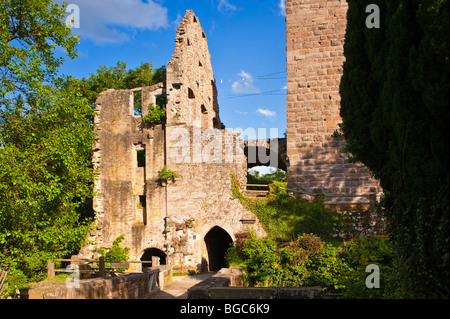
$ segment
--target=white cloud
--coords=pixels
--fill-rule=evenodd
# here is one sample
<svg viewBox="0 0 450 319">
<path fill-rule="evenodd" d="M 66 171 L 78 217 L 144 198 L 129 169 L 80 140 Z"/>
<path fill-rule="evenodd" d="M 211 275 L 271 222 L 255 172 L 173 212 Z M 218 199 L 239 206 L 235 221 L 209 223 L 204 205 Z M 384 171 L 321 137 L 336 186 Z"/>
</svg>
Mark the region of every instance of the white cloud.
<svg viewBox="0 0 450 319">
<path fill-rule="evenodd" d="M 241 70 L 241 71 L 238 75 L 240 78 L 240 80 L 236 81 L 232 84 L 232 91 L 233 93 L 242 94 L 247 94 L 260 93 L 260 89 L 258 88 L 253 84 L 254 80 L 253 76 L 249 73 L 248 73 L 243 70 Z"/>
<path fill-rule="evenodd" d="M 129 40 L 130 36 L 129 33 L 133 33 L 135 30 L 129 32 L 125 32 L 116 28 L 123 27 L 132 29 L 149 30 L 154 30 L 170 26 L 167 8 L 151 0 L 144 2 L 140 0 L 71 0 L 70 2 L 79 6 L 80 10 L 80 28 L 76 29 L 72 29 L 73 33 L 90 39 L 96 44 L 119 43 Z M 58 3 L 62 3 L 62 0 L 57 0 Z"/>
<path fill-rule="evenodd" d="M 236 113 L 243 115 L 247 115 L 249 113 L 247 112 L 246 112 L 235 110 Z"/>
<path fill-rule="evenodd" d="M 235 5 L 231 4 L 228 0 L 219 0 L 218 9 L 221 12 L 230 12 L 238 10 L 238 9 Z"/>
<path fill-rule="evenodd" d="M 278 7 L 279 7 L 280 11 L 280 15 L 285 16 L 286 16 L 286 0 L 280 0 Z"/>
<path fill-rule="evenodd" d="M 275 111 L 270 111 L 272 110 L 258 108 L 257 110 L 257 114 L 258 113 L 267 117 L 276 117 L 276 115 L 277 115 Z"/>
</svg>

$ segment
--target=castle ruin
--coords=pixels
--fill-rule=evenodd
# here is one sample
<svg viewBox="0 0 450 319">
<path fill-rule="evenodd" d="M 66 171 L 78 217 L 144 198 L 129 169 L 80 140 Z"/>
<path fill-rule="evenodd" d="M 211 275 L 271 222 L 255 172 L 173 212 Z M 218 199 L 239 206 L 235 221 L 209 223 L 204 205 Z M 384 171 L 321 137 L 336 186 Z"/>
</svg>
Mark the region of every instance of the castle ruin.
<svg viewBox="0 0 450 319">
<path fill-rule="evenodd" d="M 224 254 L 235 238 L 235 234 L 251 230 L 260 235 L 264 233 L 255 215 L 241 205 L 238 199 L 233 199 L 231 188 L 231 177 L 233 173 L 240 184 L 246 184 L 247 164 L 238 133 L 226 130 L 220 120 L 216 88 L 206 36 L 194 11 L 187 11 L 177 31 L 175 52 L 167 67 L 167 81 L 153 86 L 128 90 L 111 90 L 101 93 L 96 103 L 95 129 L 98 134 L 98 141 L 94 148 L 93 164 L 98 170 L 95 186 L 94 208 L 97 228 L 89 237 L 92 245 L 83 249 L 82 256 L 92 256 L 93 247 L 111 247 L 114 240 L 123 233 L 125 238 L 121 245 L 130 248 L 130 260 L 151 260 L 153 256 L 159 257 L 162 264 L 169 263 L 180 271 L 196 271 L 217 270 L 225 266 Z M 158 96 L 167 97 L 167 125 L 147 126 L 142 120 L 156 103 Z M 159 174 L 165 166 L 179 175 L 174 181 L 162 181 Z M 141 92 L 142 115 L 135 115 L 134 94 Z"/>
<path fill-rule="evenodd" d="M 288 83 L 287 106 L 287 139 L 245 142 L 245 147 L 237 132 L 226 130 L 220 119 L 216 85 L 206 35 L 193 11 L 188 10 L 177 31 L 175 52 L 167 66 L 166 82 L 147 87 L 119 91 L 111 90 L 101 93 L 96 103 L 95 129 L 98 134 L 98 141 L 94 147 L 93 163 L 98 170 L 95 186 L 94 210 L 96 215 L 96 230 L 90 234 L 90 245 L 82 249 L 80 256 L 92 258 L 95 247 L 110 247 L 117 236 L 126 235 L 122 245 L 130 248 L 130 259 L 149 261 L 155 256 L 160 257 L 162 264 L 168 263 L 179 271 L 198 271 L 217 270 L 225 266 L 224 254 L 239 232 L 254 231 L 259 237 L 265 234 L 256 216 L 232 196 L 231 177 L 233 173 L 241 185 L 246 184 L 247 168 L 260 163 L 258 159 L 251 165 L 247 163 L 249 149 L 268 148 L 276 149 L 279 167 L 287 169 L 289 191 L 295 193 L 325 193 L 327 204 L 367 204 L 369 199 L 380 195 L 381 190 L 377 181 L 372 178 L 368 169 L 359 164 L 349 164 L 344 150 L 345 142 L 342 138 L 332 138 L 333 132 L 338 129 L 340 100 L 339 85 L 342 72 L 347 5 L 345 1 L 310 0 L 306 1 L 287 0 L 287 65 Z M 166 98 L 166 125 L 146 125 L 142 119 L 157 102 L 159 95 Z M 180 175 L 173 181 L 162 181 L 159 175 L 164 166 Z M 142 114 L 136 115 L 134 105 L 135 95 L 140 92 Z"/>
</svg>

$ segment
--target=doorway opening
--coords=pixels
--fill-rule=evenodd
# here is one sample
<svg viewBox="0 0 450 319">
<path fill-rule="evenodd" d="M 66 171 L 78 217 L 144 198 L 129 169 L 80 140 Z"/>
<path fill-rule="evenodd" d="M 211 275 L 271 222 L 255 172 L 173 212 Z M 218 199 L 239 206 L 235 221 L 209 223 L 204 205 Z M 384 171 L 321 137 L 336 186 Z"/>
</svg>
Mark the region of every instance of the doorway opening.
<svg viewBox="0 0 450 319">
<path fill-rule="evenodd" d="M 166 265 L 166 255 L 162 250 L 155 248 L 150 248 L 145 251 L 140 260 L 143 261 L 151 262 L 153 261 L 153 257 L 158 257 L 159 259 L 159 264 L 162 265 Z M 157 266 L 152 264 L 154 263 L 146 263 L 141 266 L 144 268 L 149 268 Z"/>
<path fill-rule="evenodd" d="M 233 241 L 231 237 L 225 230 L 220 227 L 216 226 L 210 230 L 204 239 L 207 247 L 209 263 L 209 271 L 217 271 L 228 266 L 225 257 L 227 251 L 233 243 Z"/>
</svg>

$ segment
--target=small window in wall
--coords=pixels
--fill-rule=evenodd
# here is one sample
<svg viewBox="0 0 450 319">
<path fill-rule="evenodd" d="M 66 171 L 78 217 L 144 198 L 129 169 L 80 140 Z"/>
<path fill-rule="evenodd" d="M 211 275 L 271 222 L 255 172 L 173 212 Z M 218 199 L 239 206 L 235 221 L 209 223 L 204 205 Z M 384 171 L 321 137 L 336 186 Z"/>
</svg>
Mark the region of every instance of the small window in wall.
<svg viewBox="0 0 450 319">
<path fill-rule="evenodd" d="M 140 196 L 139 197 L 139 207 L 141 208 L 145 208 L 146 206 L 146 196 L 144 195 Z"/>
<path fill-rule="evenodd" d="M 137 167 L 145 167 L 146 165 L 146 155 L 145 148 L 141 149 L 137 149 Z"/>
<path fill-rule="evenodd" d="M 209 123 L 208 113 L 206 108 L 203 104 L 201 107 L 202 116 L 201 114 L 202 129 L 203 128 L 207 128 L 209 127 L 208 123 Z"/>
<path fill-rule="evenodd" d="M 218 122 L 217 118 L 214 118 L 213 120 L 213 124 L 214 128 L 220 128 L 219 122 Z"/>
<path fill-rule="evenodd" d="M 165 95 L 157 95 L 156 98 L 156 105 L 160 107 L 161 108 L 166 108 L 167 102 L 167 96 Z"/>
<path fill-rule="evenodd" d="M 195 95 L 192 89 L 188 88 L 188 98 L 190 99 L 194 99 L 195 97 Z"/>
<path fill-rule="evenodd" d="M 142 114 L 142 91 L 136 91 L 138 92 L 134 92 L 134 115 L 137 116 L 141 116 Z"/>
<path fill-rule="evenodd" d="M 147 222 L 147 217 L 146 200 L 146 196 L 142 195 L 144 196 L 139 196 L 138 208 L 141 209 L 142 209 L 142 221 L 146 226 Z"/>
</svg>

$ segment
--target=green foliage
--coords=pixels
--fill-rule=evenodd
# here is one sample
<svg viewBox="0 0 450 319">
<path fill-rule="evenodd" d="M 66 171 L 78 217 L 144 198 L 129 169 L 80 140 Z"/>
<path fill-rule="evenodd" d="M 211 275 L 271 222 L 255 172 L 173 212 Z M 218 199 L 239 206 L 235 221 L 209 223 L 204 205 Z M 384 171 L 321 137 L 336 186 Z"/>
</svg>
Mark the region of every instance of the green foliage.
<svg viewBox="0 0 450 319">
<path fill-rule="evenodd" d="M 35 94 L 41 83 L 55 79 L 59 68 L 64 61 L 64 57 L 57 57 L 55 53 L 58 47 L 62 48 L 72 60 L 78 53 L 76 49 L 78 38 L 71 35 L 71 31 L 66 26 L 64 22 L 65 8 L 48 0 L 25 1 L 19 0 L 2 0 L 0 6 L 0 105 L 4 106 L 14 99 L 14 95 L 21 94 L 27 96 Z"/>
<path fill-rule="evenodd" d="M 343 284 L 346 288 L 344 298 L 372 299 L 387 298 L 391 297 L 391 293 L 395 290 L 395 283 L 392 278 L 394 271 L 394 255 L 391 243 L 388 239 L 374 237 L 362 238 L 356 238 L 348 242 L 344 243 L 338 252 L 338 258 L 345 262 L 348 268 Z M 368 273 L 364 272 L 369 264 L 374 264 L 380 267 L 380 289 L 367 289 L 365 283 Z"/>
<path fill-rule="evenodd" d="M 94 134 L 88 118 L 93 116 L 93 109 L 82 96 L 75 79 L 58 75 L 58 69 L 64 59 L 56 57 L 55 50 L 60 46 L 71 59 L 77 55 L 76 47 L 78 39 L 72 36 L 70 31 L 62 21 L 65 14 L 65 8 L 46 0 L 30 1 L 11 1 L 1 1 L 0 8 L 1 31 L 0 36 L 0 67 L 1 71 L 0 104 L 0 267 L 9 269 L 10 274 L 7 279 L 8 293 L 30 281 L 38 281 L 45 277 L 47 261 L 65 257 L 77 252 L 83 243 L 89 230 L 89 221 L 80 215 L 85 201 L 92 197 L 93 169 L 90 161 Z"/>
<path fill-rule="evenodd" d="M 170 180 L 174 181 L 176 177 L 177 179 L 179 176 L 177 173 L 167 168 L 167 166 L 163 166 L 165 167 L 160 171 L 160 180 L 167 182 L 169 180 Z"/>
<path fill-rule="evenodd" d="M 166 108 L 164 108 L 150 104 L 149 107 L 148 111 L 148 115 L 144 116 L 141 120 L 146 124 L 152 126 L 152 125 L 165 124 L 166 122 Z"/>
<path fill-rule="evenodd" d="M 366 1 L 349 1 L 348 22 L 344 52 L 346 59 L 341 85 L 341 116 L 343 120 L 342 130 L 347 142 L 347 150 L 353 154 L 353 159 L 363 162 L 380 181 L 386 196 L 381 203 L 388 225 L 388 229 L 403 269 L 398 272 L 398 282 L 402 284 L 401 290 L 414 293 L 418 296 L 437 297 L 448 297 L 449 275 L 448 253 L 449 241 L 449 207 L 448 203 L 449 181 L 449 112 L 449 35 L 448 0 L 412 1 L 398 0 L 378 1 L 381 13 L 381 29 L 368 29 L 364 27 L 367 15 L 365 11 Z"/>
<path fill-rule="evenodd" d="M 282 287 L 305 286 L 321 286 L 327 291 L 337 291 L 342 288 L 340 283 L 341 277 L 338 276 L 338 272 L 345 268 L 336 257 L 336 249 L 329 244 L 325 244 L 320 238 L 314 235 L 303 234 L 288 243 L 280 244 L 268 237 L 258 239 L 253 233 L 248 237 L 243 239 L 241 244 L 236 244 L 235 247 L 230 248 L 227 254 L 227 260 L 230 264 L 242 267 L 244 270 L 244 277 L 246 285 L 251 286 L 265 286 Z"/>
<path fill-rule="evenodd" d="M 99 67 L 97 71 L 89 76 L 89 78 L 84 78 L 78 82 L 82 92 L 83 96 L 86 97 L 91 105 L 94 105 L 96 100 L 101 92 L 111 89 L 119 90 L 124 89 L 130 89 L 147 86 L 151 86 L 160 82 L 165 82 L 166 70 L 165 65 L 158 69 L 153 69 L 152 63 L 143 63 L 138 68 L 127 70 L 127 63 L 119 61 L 116 66 L 112 67 L 104 66 Z M 140 114 L 141 110 L 140 96 L 141 92 L 138 91 L 135 106 L 136 112 Z"/>
<path fill-rule="evenodd" d="M 97 248 L 96 250 L 104 257 L 106 261 L 111 262 L 121 262 L 128 261 L 130 248 L 127 247 L 123 248 L 119 244 L 124 240 L 125 236 L 126 235 L 122 234 L 113 242 L 113 246 L 112 247 L 108 249 L 104 248 Z"/>
<path fill-rule="evenodd" d="M 323 201 L 319 198 L 315 201 L 311 203 L 303 201 L 301 196 L 290 196 L 286 191 L 286 182 L 273 182 L 270 186 L 270 193 L 267 200 L 254 200 L 241 194 L 234 174 L 232 177 L 232 190 L 234 198 L 238 198 L 245 207 L 255 213 L 268 235 L 280 241 L 289 241 L 303 233 L 313 233 L 325 239 L 331 239 L 335 227 L 338 227 L 338 218 L 325 208 Z"/>
<path fill-rule="evenodd" d="M 296 287 L 301 286 L 319 286 L 323 288 L 325 293 L 340 293 L 345 298 L 359 298 L 363 299 L 393 297 L 390 292 L 393 285 L 391 277 L 394 257 L 391 245 L 387 239 L 371 237 L 367 238 L 357 238 L 343 244 L 339 247 L 335 247 L 322 241 L 319 237 L 311 234 L 302 234 L 288 243 L 279 243 L 269 238 L 258 238 L 253 234 L 244 237 L 241 233 L 234 246 L 229 249 L 226 256 L 227 260 L 231 266 L 240 267 L 244 269 L 244 282 L 248 286 Z M 375 264 L 380 267 L 381 283 L 381 289 L 368 289 L 365 284 L 367 276 L 365 269 L 370 264 Z"/>
</svg>

